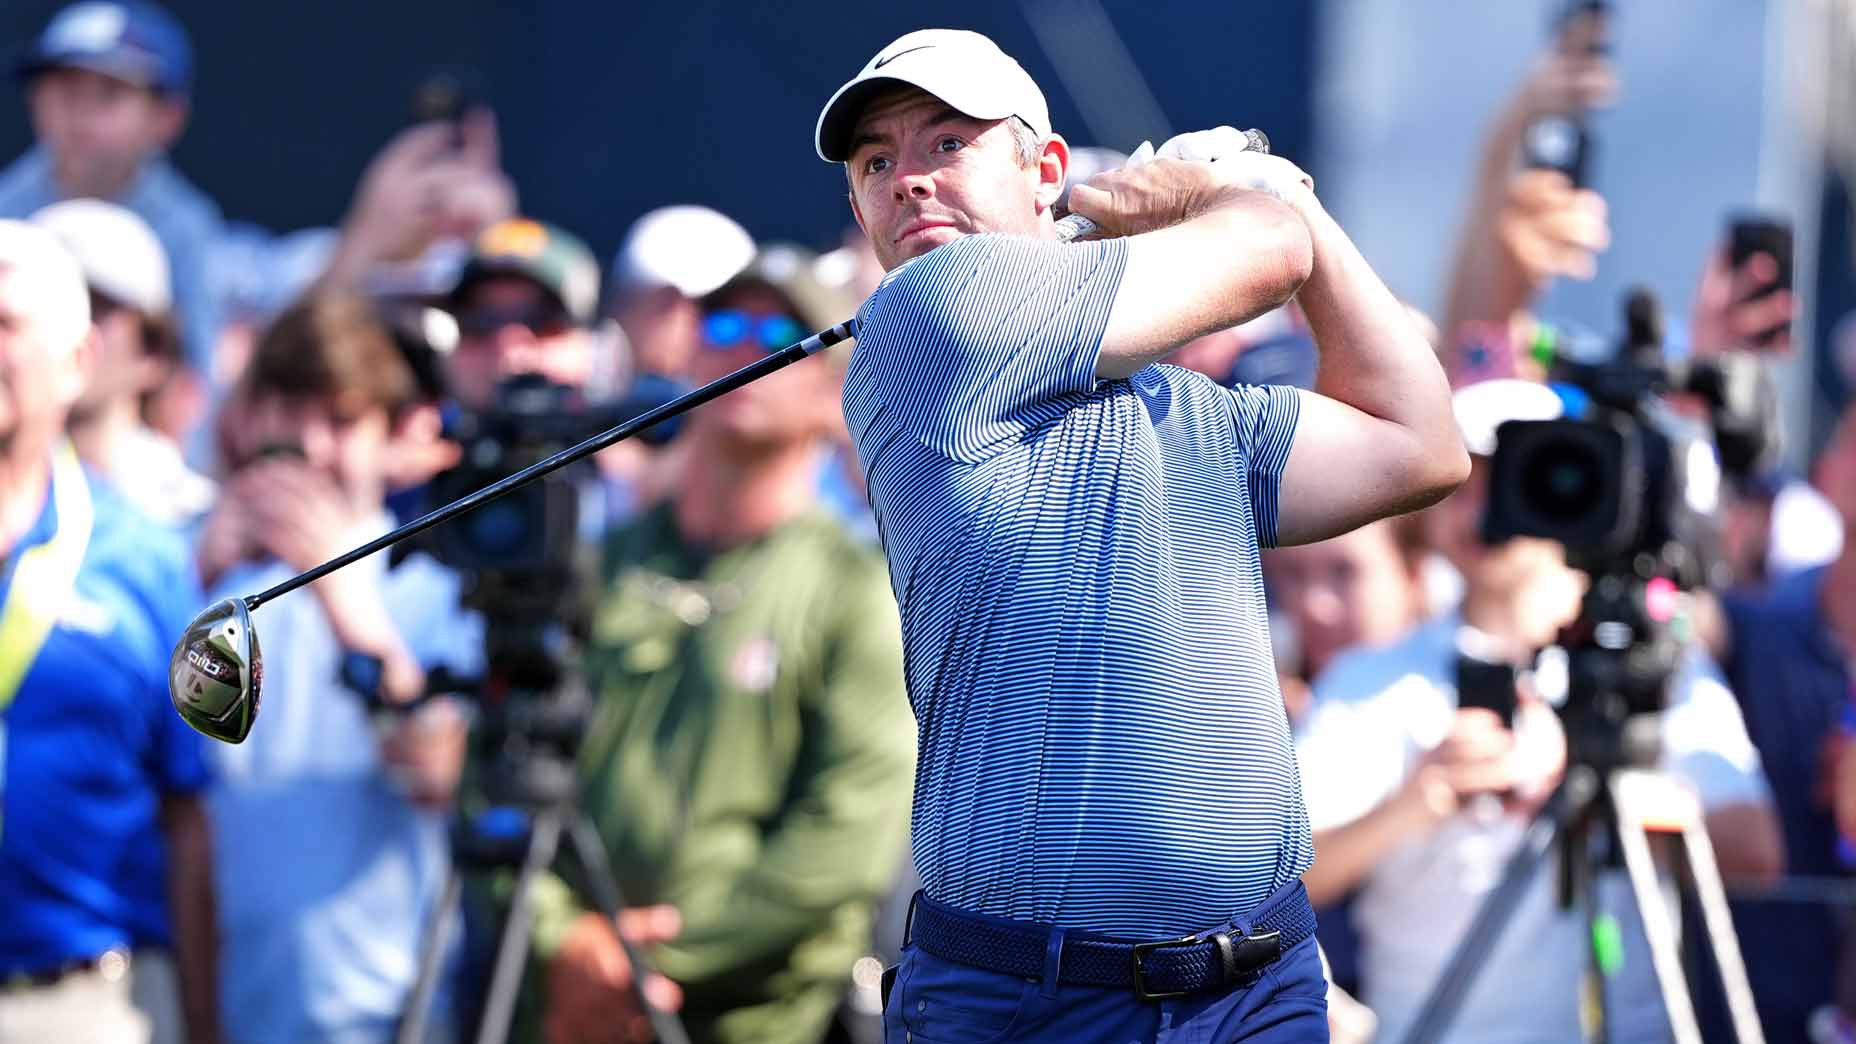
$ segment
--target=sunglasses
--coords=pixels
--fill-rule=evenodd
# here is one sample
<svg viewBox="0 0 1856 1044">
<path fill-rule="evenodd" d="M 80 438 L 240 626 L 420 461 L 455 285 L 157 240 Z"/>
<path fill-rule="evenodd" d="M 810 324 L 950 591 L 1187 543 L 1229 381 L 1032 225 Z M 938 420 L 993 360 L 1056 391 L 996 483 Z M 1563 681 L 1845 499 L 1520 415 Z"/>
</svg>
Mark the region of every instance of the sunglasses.
<svg viewBox="0 0 1856 1044">
<path fill-rule="evenodd" d="M 538 337 L 551 337 L 565 332 L 573 325 L 565 310 L 558 305 L 546 302 L 534 302 L 522 306 L 499 308 L 484 307 L 461 310 L 455 316 L 460 336 L 478 338 L 490 336 L 510 325 L 522 326 Z"/>
<path fill-rule="evenodd" d="M 784 315 L 757 317 L 734 309 L 708 313 L 703 319 L 703 334 L 705 345 L 715 351 L 731 350 L 745 343 L 751 343 L 769 355 L 804 339 L 807 332 L 804 326 L 795 319 Z"/>
</svg>

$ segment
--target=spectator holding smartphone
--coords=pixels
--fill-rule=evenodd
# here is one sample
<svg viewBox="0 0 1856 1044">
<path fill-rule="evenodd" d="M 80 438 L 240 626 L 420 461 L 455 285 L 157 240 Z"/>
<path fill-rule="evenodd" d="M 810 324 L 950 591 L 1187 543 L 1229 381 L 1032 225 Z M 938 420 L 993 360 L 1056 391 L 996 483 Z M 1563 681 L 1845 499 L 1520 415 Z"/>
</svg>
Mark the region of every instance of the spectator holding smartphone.
<svg viewBox="0 0 1856 1044">
<path fill-rule="evenodd" d="M 390 1041 L 414 982 L 416 959 L 448 866 L 443 815 L 462 767 L 465 721 L 460 707 L 443 698 L 374 724 L 361 695 L 341 688 L 341 664 L 350 652 L 380 659 L 385 699 L 404 702 L 423 694 L 425 668 L 442 665 L 469 676 L 481 655 L 481 626 L 459 608 L 459 580 L 427 556 L 418 552 L 391 569 L 381 554 L 334 573 L 266 612 L 266 643 L 290 651 L 267 665 L 263 694 L 270 725 L 239 745 L 213 745 L 220 780 L 209 798 L 213 821 L 223 836 L 264 840 L 230 847 L 221 875 L 220 924 L 225 956 L 222 984 L 228 1039 L 255 1044 L 293 1040 Z M 389 331 L 362 298 L 324 291 L 286 310 L 263 335 L 228 409 L 228 474 L 220 501 L 202 527 L 200 555 L 215 598 L 264 588 L 391 528 L 384 504 L 385 459 L 394 424 L 415 403 L 415 382 Z M 434 1032 L 450 1027 L 450 993 L 441 990 Z"/>
</svg>

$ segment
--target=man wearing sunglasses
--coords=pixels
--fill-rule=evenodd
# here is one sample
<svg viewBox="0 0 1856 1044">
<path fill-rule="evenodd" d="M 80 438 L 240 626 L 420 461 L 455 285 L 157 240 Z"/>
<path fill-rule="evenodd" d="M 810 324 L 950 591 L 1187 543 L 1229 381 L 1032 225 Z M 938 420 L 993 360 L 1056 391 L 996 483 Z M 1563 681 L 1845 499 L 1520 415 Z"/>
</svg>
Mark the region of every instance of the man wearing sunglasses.
<svg viewBox="0 0 1856 1044">
<path fill-rule="evenodd" d="M 875 906 L 902 862 L 915 734 L 903 692 L 900 630 L 882 559 L 825 509 L 816 480 L 838 418 L 837 392 L 845 360 L 839 353 L 773 373 L 694 411 L 671 449 L 668 499 L 609 533 L 587 670 L 598 704 L 582 748 L 582 796 L 632 903 L 674 905 L 681 917 L 681 933 L 652 951 L 658 970 L 683 987 L 682 1015 L 694 1040 L 710 1044 L 817 1044 L 850 984 L 850 969 L 869 947 Z M 710 382 L 849 314 L 856 302 L 835 299 L 811 275 L 812 257 L 801 250 L 768 248 L 747 270 L 701 300 L 703 336 L 689 367 L 692 381 Z M 549 962 L 541 1008 L 549 1044 L 613 1040 L 617 1014 L 627 1010 L 625 961 L 607 921 L 553 880 L 536 903 L 536 950 Z"/>
<path fill-rule="evenodd" d="M 599 264 L 584 242 L 560 228 L 522 217 L 495 223 L 479 234 L 450 298 L 451 309 L 459 327 L 459 338 L 446 366 L 453 396 L 467 410 L 483 410 L 493 405 L 497 383 L 520 374 L 539 374 L 558 384 L 581 389 L 595 373 Z"/>
</svg>

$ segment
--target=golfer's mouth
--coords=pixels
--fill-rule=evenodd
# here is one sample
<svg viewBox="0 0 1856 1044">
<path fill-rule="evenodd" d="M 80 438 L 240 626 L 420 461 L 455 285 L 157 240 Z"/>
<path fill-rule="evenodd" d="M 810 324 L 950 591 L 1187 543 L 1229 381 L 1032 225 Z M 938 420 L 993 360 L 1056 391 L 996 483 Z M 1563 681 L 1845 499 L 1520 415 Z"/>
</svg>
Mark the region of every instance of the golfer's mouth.
<svg viewBox="0 0 1856 1044">
<path fill-rule="evenodd" d="M 907 225 L 895 241 L 899 244 L 914 236 L 936 229 L 943 228 L 951 229 L 955 227 L 953 222 L 945 219 L 922 219 Z"/>
</svg>

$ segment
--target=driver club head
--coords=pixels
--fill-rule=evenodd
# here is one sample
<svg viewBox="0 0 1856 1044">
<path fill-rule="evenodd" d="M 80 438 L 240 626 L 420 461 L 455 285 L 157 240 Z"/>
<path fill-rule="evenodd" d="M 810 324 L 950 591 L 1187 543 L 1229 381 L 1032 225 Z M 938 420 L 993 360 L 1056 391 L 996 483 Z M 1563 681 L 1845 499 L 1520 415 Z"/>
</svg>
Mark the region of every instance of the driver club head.
<svg viewBox="0 0 1856 1044">
<path fill-rule="evenodd" d="M 249 734 L 259 709 L 262 674 L 262 659 L 257 637 L 252 628 L 250 614 L 243 599 L 231 598 L 219 601 L 197 616 L 184 632 L 171 657 L 169 671 L 169 696 L 178 713 L 191 727 L 213 739 L 239 744 Z"/>
</svg>

